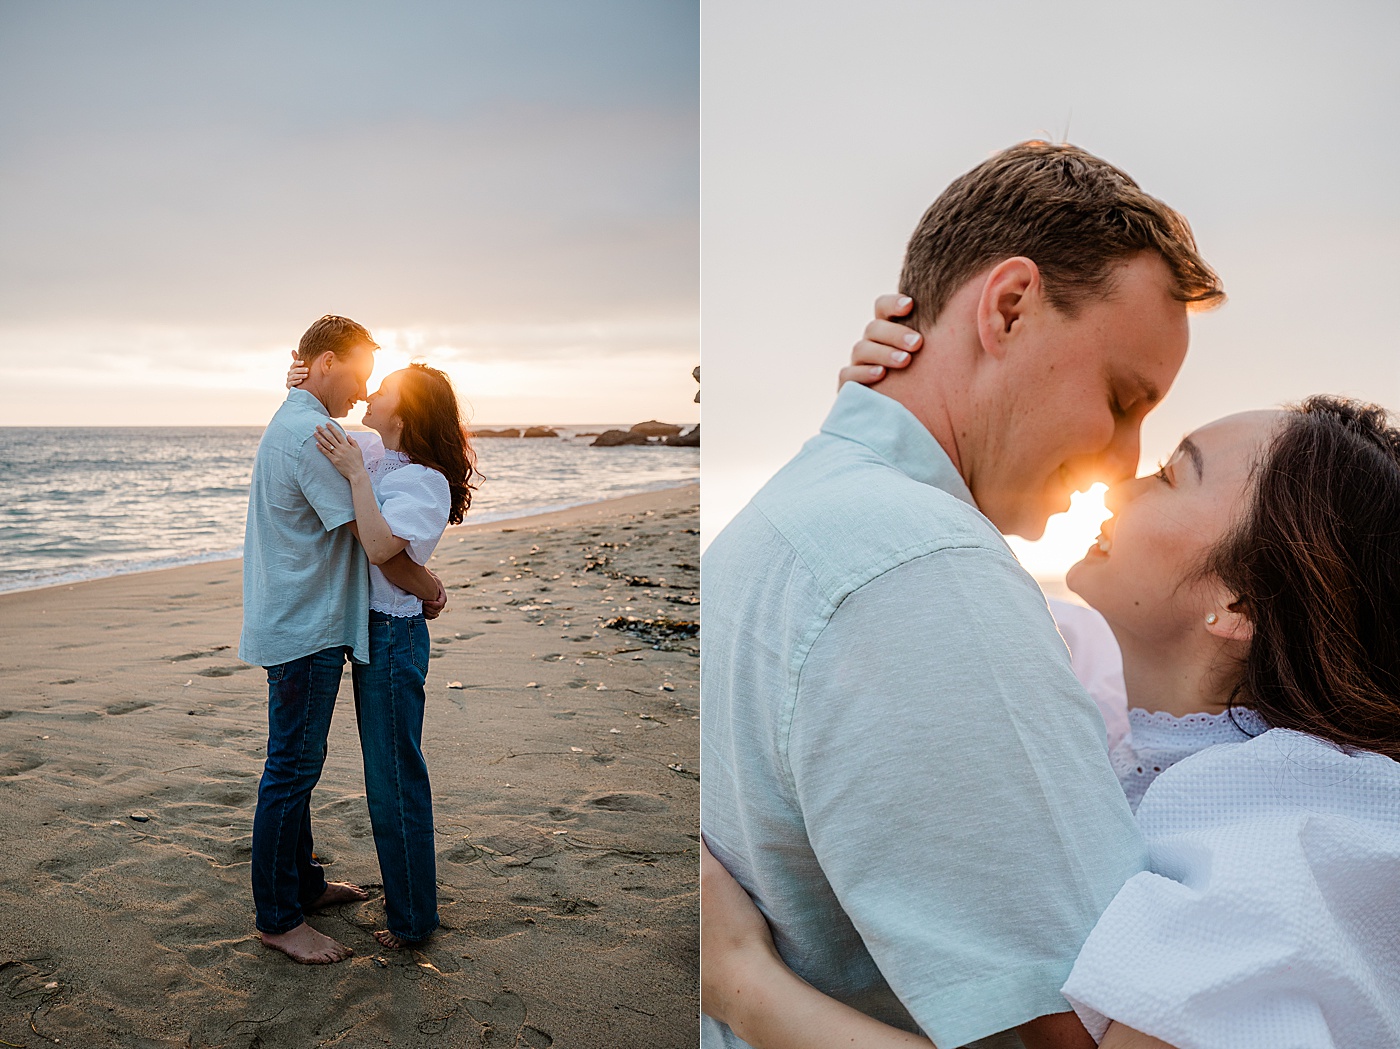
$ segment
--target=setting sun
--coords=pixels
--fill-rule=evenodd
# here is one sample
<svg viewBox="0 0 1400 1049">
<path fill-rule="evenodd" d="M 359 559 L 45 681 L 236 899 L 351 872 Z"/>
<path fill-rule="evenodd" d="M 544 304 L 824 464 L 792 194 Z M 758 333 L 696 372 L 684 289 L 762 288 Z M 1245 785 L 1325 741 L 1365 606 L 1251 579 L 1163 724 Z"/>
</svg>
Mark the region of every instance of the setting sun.
<svg viewBox="0 0 1400 1049">
<path fill-rule="evenodd" d="M 1103 522 L 1111 515 L 1104 503 L 1107 485 L 1096 482 L 1087 492 L 1077 492 L 1072 495 L 1070 509 L 1049 519 L 1044 536 L 1034 543 L 1015 537 L 1008 537 L 1009 543 L 1026 570 L 1038 579 L 1062 579 L 1068 568 L 1082 558 L 1095 539 Z"/>
</svg>

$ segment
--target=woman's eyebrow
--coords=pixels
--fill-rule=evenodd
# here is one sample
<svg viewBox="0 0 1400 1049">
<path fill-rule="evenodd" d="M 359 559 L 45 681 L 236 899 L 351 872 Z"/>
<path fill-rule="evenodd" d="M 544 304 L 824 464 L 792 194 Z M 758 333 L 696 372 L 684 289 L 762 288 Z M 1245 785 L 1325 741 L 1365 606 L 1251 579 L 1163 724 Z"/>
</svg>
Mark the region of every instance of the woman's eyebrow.
<svg viewBox="0 0 1400 1049">
<path fill-rule="evenodd" d="M 1190 458 L 1194 467 L 1199 482 L 1203 480 L 1203 456 L 1197 444 L 1188 437 L 1184 437 L 1179 443 L 1177 451 L 1186 453 Z"/>
</svg>

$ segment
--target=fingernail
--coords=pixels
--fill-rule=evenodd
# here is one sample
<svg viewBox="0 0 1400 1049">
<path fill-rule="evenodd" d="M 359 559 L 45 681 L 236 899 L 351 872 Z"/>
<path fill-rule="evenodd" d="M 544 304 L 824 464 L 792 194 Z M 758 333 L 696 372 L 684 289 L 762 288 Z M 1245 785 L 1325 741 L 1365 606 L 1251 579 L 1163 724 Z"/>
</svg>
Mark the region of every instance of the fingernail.
<svg viewBox="0 0 1400 1049">
<path fill-rule="evenodd" d="M 897 303 L 900 308 L 904 308 L 910 305 L 913 300 L 907 296 L 901 296 L 897 301 Z"/>
<path fill-rule="evenodd" d="M 912 347 L 918 343 L 921 337 L 918 333 L 912 332 L 905 335 L 902 340 L 905 345 Z"/>
<path fill-rule="evenodd" d="M 891 356 L 893 361 L 896 363 L 901 364 L 908 360 L 910 356 L 909 352 L 901 351 L 894 351 Z"/>
</svg>

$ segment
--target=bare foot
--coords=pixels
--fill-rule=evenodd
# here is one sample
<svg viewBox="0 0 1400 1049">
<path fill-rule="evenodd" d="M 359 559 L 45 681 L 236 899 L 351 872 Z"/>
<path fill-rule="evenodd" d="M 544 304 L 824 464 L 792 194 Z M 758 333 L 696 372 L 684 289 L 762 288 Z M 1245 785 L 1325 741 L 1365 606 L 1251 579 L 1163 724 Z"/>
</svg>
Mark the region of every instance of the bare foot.
<svg viewBox="0 0 1400 1049">
<path fill-rule="evenodd" d="M 353 884 L 345 883 L 329 882 L 324 892 L 306 909 L 311 910 L 319 909 L 341 903 L 356 902 L 368 899 L 368 893 L 363 889 Z"/>
<path fill-rule="evenodd" d="M 387 930 L 380 930 L 373 933 L 376 940 L 385 947 L 393 950 L 415 947 L 419 941 L 409 941 L 401 939 Z"/>
<path fill-rule="evenodd" d="M 261 941 L 265 947 L 283 952 L 295 961 L 302 964 L 329 964 L 344 960 L 354 953 L 353 949 L 317 931 L 304 922 L 287 932 L 280 934 L 259 933 Z"/>
</svg>

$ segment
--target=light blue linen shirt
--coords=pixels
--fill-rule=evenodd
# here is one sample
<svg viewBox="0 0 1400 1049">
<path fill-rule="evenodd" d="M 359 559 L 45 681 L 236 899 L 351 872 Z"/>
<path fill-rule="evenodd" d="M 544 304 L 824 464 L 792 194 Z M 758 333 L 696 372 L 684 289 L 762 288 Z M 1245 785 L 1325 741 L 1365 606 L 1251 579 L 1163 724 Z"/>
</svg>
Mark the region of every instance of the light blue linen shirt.
<svg viewBox="0 0 1400 1049">
<path fill-rule="evenodd" d="M 942 447 L 905 407 L 877 392 L 848 382 L 822 428 L 712 543 L 702 562 L 702 825 L 709 845 L 767 915 L 784 960 L 815 987 L 879 1019 L 927 1034 L 942 1049 L 974 1043 L 1018 1045 L 1014 1032 L 991 1038 L 1033 1018 L 1069 1009 L 1059 991 L 1095 921 L 1125 880 L 1145 868 L 1146 848 L 1106 756 L 1103 721 L 1076 678 L 1041 591 L 973 501 Z M 726 1027 L 706 1018 L 701 1039 L 706 1048 L 743 1044 Z"/>
<path fill-rule="evenodd" d="M 369 588 L 367 562 L 359 542 L 346 526 L 355 516 L 350 486 L 315 444 L 315 427 L 334 421 L 316 396 L 295 387 L 270 421 L 259 444 L 252 476 L 244 544 L 244 615 L 239 655 L 244 661 L 265 667 L 284 663 L 333 647 L 350 647 L 354 663 L 368 663 Z"/>
</svg>

